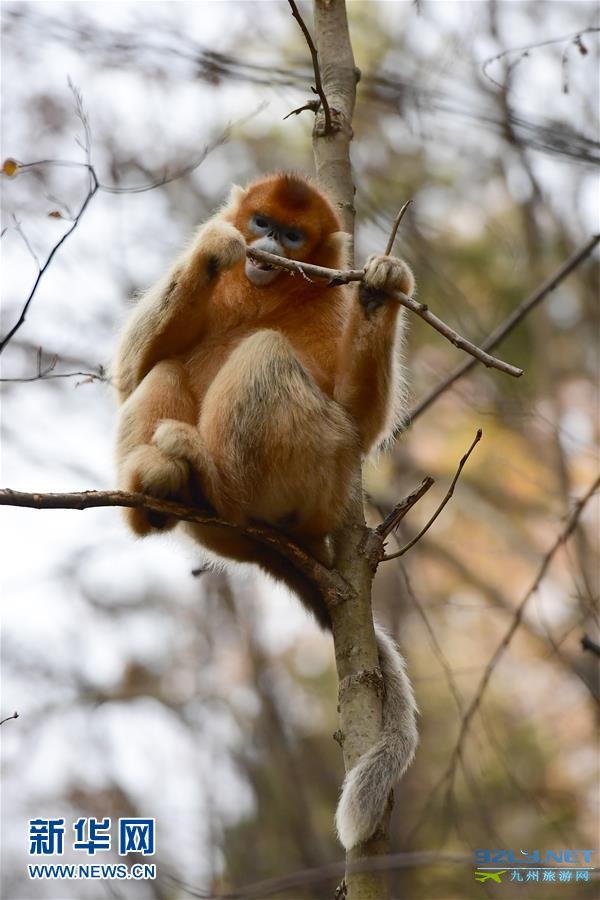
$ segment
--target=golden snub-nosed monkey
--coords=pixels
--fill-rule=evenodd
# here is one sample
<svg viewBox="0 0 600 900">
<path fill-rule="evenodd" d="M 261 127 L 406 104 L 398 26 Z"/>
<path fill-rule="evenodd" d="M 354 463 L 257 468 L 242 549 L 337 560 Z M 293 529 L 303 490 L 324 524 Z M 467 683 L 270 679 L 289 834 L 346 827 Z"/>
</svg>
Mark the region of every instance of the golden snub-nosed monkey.
<svg viewBox="0 0 600 900">
<path fill-rule="evenodd" d="M 330 536 L 342 523 L 355 486 L 353 478 L 360 458 L 387 439 L 402 419 L 404 393 L 399 353 L 404 325 L 403 308 L 389 296 L 395 289 L 411 295 L 415 283 L 407 264 L 390 256 L 370 256 L 361 284 L 332 286 L 253 262 L 245 256 L 249 246 L 294 259 L 333 268 L 343 267 L 347 239 L 329 199 L 306 179 L 293 174 L 273 174 L 242 188 L 234 186 L 226 205 L 198 231 L 164 277 L 142 296 L 123 330 L 113 375 L 121 404 L 117 452 L 120 489 L 214 509 L 218 515 L 238 525 L 259 521 L 284 530 L 324 563 L 331 563 Z M 368 838 L 378 825 L 392 787 L 411 762 L 417 742 L 415 701 L 402 658 L 392 640 L 376 625 L 380 662 L 385 684 L 382 737 L 346 776 L 336 817 L 339 838 L 347 849 Z M 285 560 L 237 531 L 185 522 L 181 526 L 202 545 L 222 558 L 255 563 L 295 591 L 324 627 L 330 627 L 328 611 L 320 594 Z M 144 509 L 127 509 L 128 526 L 139 536 L 173 527 L 176 521 Z"/>
</svg>

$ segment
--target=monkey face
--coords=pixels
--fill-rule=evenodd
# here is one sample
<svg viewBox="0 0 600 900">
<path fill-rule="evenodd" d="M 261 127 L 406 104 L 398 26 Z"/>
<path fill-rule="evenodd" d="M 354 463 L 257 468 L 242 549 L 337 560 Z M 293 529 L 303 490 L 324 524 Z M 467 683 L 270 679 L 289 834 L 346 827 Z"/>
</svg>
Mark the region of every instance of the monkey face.
<svg viewBox="0 0 600 900">
<path fill-rule="evenodd" d="M 289 251 L 300 251 L 305 242 L 305 237 L 301 229 L 295 226 L 281 223 L 271 217 L 261 213 L 255 213 L 249 218 L 248 229 L 252 235 L 256 235 L 255 239 L 249 242 L 250 247 L 282 256 L 289 256 Z M 258 286 L 265 286 L 269 284 L 280 274 L 281 270 L 247 258 L 245 266 L 245 274 L 251 282 Z"/>
<path fill-rule="evenodd" d="M 246 190 L 239 189 L 230 207 L 231 221 L 243 235 L 248 246 L 298 261 L 335 266 L 339 256 L 339 245 L 330 240 L 341 227 L 338 218 L 327 198 L 315 187 L 304 178 L 293 174 L 282 174 L 267 177 L 251 184 Z M 282 270 L 247 259 L 245 265 L 245 274 L 250 282 L 259 287 L 268 287 L 282 274 Z"/>
</svg>

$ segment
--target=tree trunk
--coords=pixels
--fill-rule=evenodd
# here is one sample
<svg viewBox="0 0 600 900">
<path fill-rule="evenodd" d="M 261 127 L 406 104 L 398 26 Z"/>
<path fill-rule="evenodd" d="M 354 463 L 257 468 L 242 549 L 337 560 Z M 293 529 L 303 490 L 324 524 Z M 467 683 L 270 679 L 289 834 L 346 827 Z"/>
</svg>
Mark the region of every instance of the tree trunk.
<svg viewBox="0 0 600 900">
<path fill-rule="evenodd" d="M 362 473 L 357 469 L 356 480 L 360 486 L 354 506 L 343 529 L 336 536 L 336 569 L 355 590 L 354 597 L 331 609 L 336 662 L 339 684 L 340 742 L 342 746 L 346 773 L 379 738 L 382 724 L 382 681 L 373 625 L 370 590 L 375 569 L 371 560 L 371 535 L 364 522 L 362 502 Z M 354 187 L 349 153 L 358 73 L 354 63 L 344 0 L 314 0 L 316 41 L 323 88 L 331 110 L 332 128 L 327 134 L 323 110 L 317 113 L 313 135 L 313 147 L 318 182 L 331 198 L 341 214 L 345 230 L 354 236 Z M 370 840 L 348 852 L 345 885 L 347 900 L 384 900 L 389 896 L 387 877 L 382 873 L 351 870 L 351 862 L 360 859 L 389 853 L 387 826 L 388 815 L 381 830 Z"/>
</svg>

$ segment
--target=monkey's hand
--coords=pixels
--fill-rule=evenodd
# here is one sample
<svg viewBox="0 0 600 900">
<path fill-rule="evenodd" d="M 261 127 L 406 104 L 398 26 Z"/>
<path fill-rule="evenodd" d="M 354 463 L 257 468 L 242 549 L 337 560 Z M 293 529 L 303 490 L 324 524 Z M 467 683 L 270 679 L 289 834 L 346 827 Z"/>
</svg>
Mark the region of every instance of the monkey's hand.
<svg viewBox="0 0 600 900">
<path fill-rule="evenodd" d="M 411 269 L 404 261 L 394 257 L 382 255 L 373 255 L 368 258 L 365 267 L 365 274 L 359 289 L 359 299 L 367 317 L 386 302 L 395 290 L 410 296 L 414 289 L 414 279 Z"/>
<path fill-rule="evenodd" d="M 234 225 L 221 219 L 217 218 L 204 225 L 200 232 L 197 248 L 201 253 L 206 262 L 209 278 L 213 278 L 221 272 L 232 268 L 246 256 L 246 243 L 242 234 Z"/>
</svg>

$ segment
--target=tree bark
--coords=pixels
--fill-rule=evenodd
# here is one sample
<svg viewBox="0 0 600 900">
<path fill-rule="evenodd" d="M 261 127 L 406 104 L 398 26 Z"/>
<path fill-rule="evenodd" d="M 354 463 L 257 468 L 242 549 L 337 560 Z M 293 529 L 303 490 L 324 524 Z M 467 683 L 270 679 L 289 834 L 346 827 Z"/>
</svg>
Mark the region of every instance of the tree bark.
<svg viewBox="0 0 600 900">
<path fill-rule="evenodd" d="M 381 733 L 383 686 L 373 625 L 371 587 L 375 569 L 373 557 L 382 544 L 365 525 L 362 501 L 362 471 L 356 471 L 356 499 L 344 527 L 335 537 L 336 569 L 355 590 L 352 597 L 332 608 L 331 613 L 339 689 L 340 730 L 338 738 L 343 750 L 346 773 L 377 740 Z M 350 148 L 358 72 L 355 66 L 346 15 L 345 0 L 314 0 L 316 43 L 323 87 L 331 110 L 332 128 L 327 133 L 322 110 L 317 113 L 313 135 L 313 148 L 318 182 L 331 198 L 341 214 L 345 230 L 354 237 L 354 187 L 350 158 Z M 383 827 L 367 842 L 348 852 L 345 881 L 346 897 L 350 900 L 385 900 L 389 895 L 386 875 L 380 872 L 368 871 L 353 872 L 351 863 L 357 859 L 390 853 L 386 815 Z"/>
</svg>

